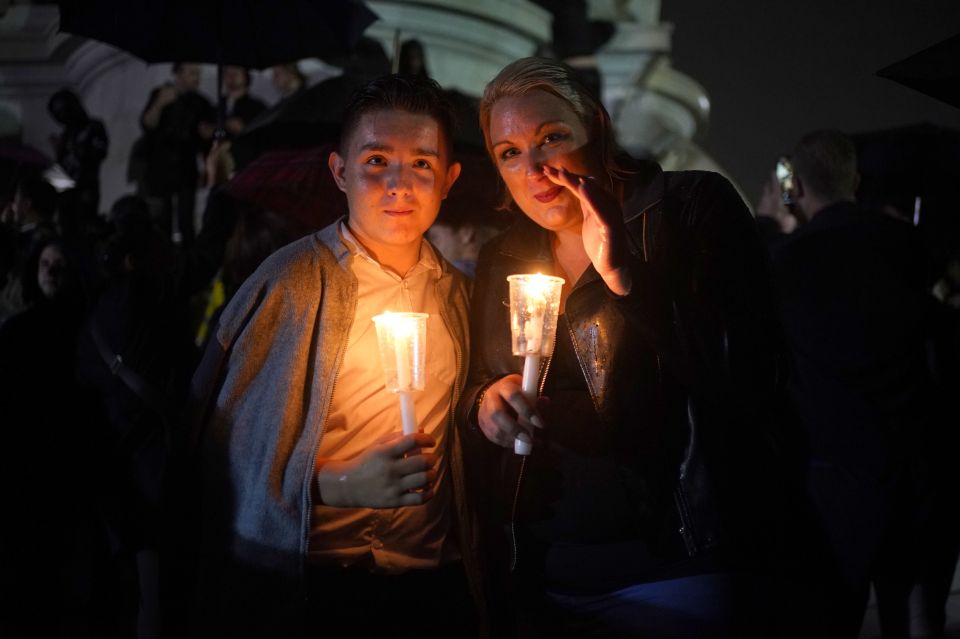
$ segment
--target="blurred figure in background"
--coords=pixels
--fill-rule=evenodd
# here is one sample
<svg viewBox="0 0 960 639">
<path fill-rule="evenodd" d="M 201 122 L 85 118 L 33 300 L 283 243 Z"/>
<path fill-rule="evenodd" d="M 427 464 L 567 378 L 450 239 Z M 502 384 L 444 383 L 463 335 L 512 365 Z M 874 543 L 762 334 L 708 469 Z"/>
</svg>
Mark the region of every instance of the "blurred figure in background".
<svg viewBox="0 0 960 639">
<path fill-rule="evenodd" d="M 426 233 L 426 237 L 441 254 L 466 276 L 472 279 L 476 272 L 476 265 L 481 247 L 502 229 L 491 223 L 490 219 L 456 214 L 444 208 L 434 224 Z"/>
<path fill-rule="evenodd" d="M 200 68 L 197 64 L 177 63 L 173 65 L 174 81 L 152 90 L 141 117 L 144 135 L 135 146 L 133 164 L 142 167 L 142 174 L 135 168 L 133 177 L 138 178 L 138 193 L 146 199 L 153 217 L 170 237 L 190 245 L 194 237 L 194 217 L 196 193 L 199 173 L 198 157 L 204 153 L 213 134 L 215 111 L 210 102 L 197 91 L 200 79 Z"/>
<path fill-rule="evenodd" d="M 290 98 L 298 93 L 306 87 L 306 79 L 296 63 L 287 63 L 289 64 L 276 65 L 271 68 L 271 72 L 272 84 L 281 97 L 281 102 Z"/>
<path fill-rule="evenodd" d="M 223 76 L 224 93 L 226 97 L 225 125 L 228 140 L 234 138 L 245 129 L 253 119 L 267 109 L 266 104 L 248 93 L 251 80 L 250 71 L 244 67 L 228 65 L 224 67 Z"/>
<path fill-rule="evenodd" d="M 74 187 L 61 194 L 61 215 L 66 234 L 71 235 L 90 224 L 98 215 L 100 192 L 99 178 L 100 166 L 108 153 L 109 141 L 103 122 L 89 117 L 76 93 L 67 89 L 61 89 L 52 96 L 48 103 L 48 109 L 52 117 L 63 126 L 61 133 L 50 138 L 54 148 L 57 162 L 75 183 Z"/>
<path fill-rule="evenodd" d="M 931 336 L 931 299 L 925 283 L 926 258 L 913 229 L 877 212 L 860 211 L 853 198 L 859 181 L 854 143 L 838 131 L 816 131 L 803 137 L 792 152 L 794 216 L 805 222 L 774 251 L 774 274 L 781 301 L 781 316 L 791 356 L 790 390 L 809 444 L 808 489 L 824 546 L 814 583 L 824 600 L 827 637 L 858 637 L 872 580 L 875 584 L 883 636 L 909 636 L 908 598 L 923 557 L 934 543 L 931 524 L 937 502 L 955 498 L 945 453 L 952 449 L 927 360 L 927 343 Z M 945 561 L 951 572 L 956 556 Z M 939 603 L 942 633 L 943 599 Z"/>
<path fill-rule="evenodd" d="M 398 63 L 398 73 L 405 75 L 409 75 L 419 77 L 430 77 L 426 62 L 426 55 L 422 44 L 419 40 L 413 39 L 404 42 L 401 46 Z"/>
<path fill-rule="evenodd" d="M 0 295 L 0 307 L 6 309 L 0 317 L 0 324 L 7 317 L 26 308 L 27 302 L 24 295 L 24 288 L 32 285 L 23 281 L 35 279 L 35 272 L 30 272 L 26 265 L 28 259 L 35 251 L 38 245 L 56 236 L 54 223 L 57 195 L 55 189 L 39 175 L 27 175 L 18 183 L 12 200 L 3 211 L 2 223 L 12 231 L 12 252 L 4 257 L 9 263 L 9 270 Z"/>
<path fill-rule="evenodd" d="M 92 449 L 81 420 L 77 420 L 77 408 L 82 402 L 74 371 L 76 341 L 84 313 L 85 300 L 70 249 L 56 237 L 37 243 L 23 269 L 23 296 L 28 308 L 0 325 L 0 404 L 3 408 L 4 447 L 0 473 L 0 489 L 7 525 L 0 527 L 0 583 L 5 593 L 0 614 L 0 636 L 19 636 L 25 627 L 37 636 L 111 636 L 98 622 L 94 567 L 96 524 L 89 504 Z"/>
<path fill-rule="evenodd" d="M 108 272 L 107 285 L 88 318 L 78 344 L 77 369 L 86 395 L 90 398 L 86 406 L 87 437 L 97 442 L 96 482 L 91 501 L 96 505 L 106 548 L 104 562 L 115 573 L 131 575 L 132 585 L 115 579 L 103 587 L 116 598 L 116 608 L 142 638 L 157 636 L 159 611 L 159 551 L 166 524 L 161 517 L 161 489 L 167 465 L 170 438 L 174 436 L 189 374 L 196 360 L 191 340 L 188 307 L 180 289 L 171 242 L 152 224 L 146 203 L 138 196 L 126 196 L 115 203 L 110 213 L 114 231 L 107 244 L 103 262 Z M 132 589 L 140 594 L 136 599 L 122 596 Z"/>
</svg>

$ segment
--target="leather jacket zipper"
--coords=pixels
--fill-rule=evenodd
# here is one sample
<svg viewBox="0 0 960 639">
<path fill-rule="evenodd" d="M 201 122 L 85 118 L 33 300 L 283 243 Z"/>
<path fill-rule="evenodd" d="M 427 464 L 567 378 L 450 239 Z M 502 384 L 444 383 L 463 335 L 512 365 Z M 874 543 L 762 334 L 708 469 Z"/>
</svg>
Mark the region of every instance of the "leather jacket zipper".
<svg viewBox="0 0 960 639">
<path fill-rule="evenodd" d="M 516 483 L 511 511 L 510 524 L 512 547 L 512 556 L 510 562 L 510 571 L 513 572 L 517 569 L 519 556 L 519 544 L 517 534 L 517 512 L 521 487 L 527 460 L 527 456 L 522 456 L 520 468 L 517 478 Z M 545 361 L 541 372 L 540 383 L 538 389 L 538 397 L 542 395 L 545 385 L 547 376 L 552 360 L 552 355 Z M 554 349 L 556 348 L 557 336 L 555 331 L 554 336 Z"/>
</svg>

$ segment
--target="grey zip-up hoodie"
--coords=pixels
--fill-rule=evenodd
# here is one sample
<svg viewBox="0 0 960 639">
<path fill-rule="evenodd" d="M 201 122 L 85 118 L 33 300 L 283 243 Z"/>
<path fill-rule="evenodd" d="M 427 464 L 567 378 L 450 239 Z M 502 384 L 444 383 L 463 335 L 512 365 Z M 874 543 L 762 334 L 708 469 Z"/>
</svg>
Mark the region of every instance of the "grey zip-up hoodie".
<svg viewBox="0 0 960 639">
<path fill-rule="evenodd" d="M 282 632 L 280 626 L 296 628 L 306 608 L 322 610 L 322 602 L 304 606 L 303 572 L 310 526 L 311 490 L 315 460 L 357 303 L 357 280 L 349 267 L 351 254 L 342 241 L 337 222 L 276 252 L 245 282 L 226 307 L 194 377 L 191 390 L 197 423 L 202 469 L 202 537 L 197 615 L 221 634 L 229 624 L 249 634 Z M 468 356 L 468 299 L 466 278 L 441 257 L 442 274 L 436 284 L 442 319 L 455 344 L 458 369 L 451 406 L 455 406 L 463 387 Z M 476 524 L 465 495 L 460 438 L 450 410 L 448 454 L 454 497 L 451 534 L 457 534 L 472 591 L 479 599 L 479 569 L 471 552 Z"/>
</svg>

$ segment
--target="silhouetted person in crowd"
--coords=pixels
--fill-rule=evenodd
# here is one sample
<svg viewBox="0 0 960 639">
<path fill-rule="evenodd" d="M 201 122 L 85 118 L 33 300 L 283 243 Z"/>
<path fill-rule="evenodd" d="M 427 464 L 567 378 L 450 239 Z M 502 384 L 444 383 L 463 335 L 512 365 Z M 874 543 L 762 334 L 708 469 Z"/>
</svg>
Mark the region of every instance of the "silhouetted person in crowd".
<svg viewBox="0 0 960 639">
<path fill-rule="evenodd" d="M 85 437 L 84 422 L 76 419 L 81 397 L 75 380 L 74 363 L 76 341 L 84 310 L 84 298 L 70 250 L 57 238 L 38 243 L 25 263 L 22 288 L 27 308 L 0 325 L 0 400 L 4 438 L 0 468 L 0 499 L 4 505 L 4 524 L 0 529 L 0 586 L 5 594 L 0 609 L 0 636 L 17 638 L 26 627 L 32 636 L 110 636 L 98 622 L 94 584 L 95 522 L 90 506 L 91 442 Z"/>
<path fill-rule="evenodd" d="M 404 42 L 401 46 L 398 63 L 399 73 L 418 77 L 429 77 L 429 73 L 426 62 L 426 56 L 423 46 L 419 40 L 413 39 Z"/>
<path fill-rule="evenodd" d="M 32 280 L 36 274 L 27 272 L 26 263 L 30 255 L 34 253 L 37 245 L 55 236 L 54 216 L 56 211 L 57 197 L 56 190 L 39 175 L 28 175 L 18 183 L 12 200 L 3 211 L 2 223 L 12 230 L 14 235 L 12 255 L 7 257 L 11 262 L 10 271 L 0 294 L 3 300 L 2 306 L 7 309 L 7 316 L 24 309 L 27 304 L 24 296 L 25 280 Z M 0 315 L 0 323 L 5 318 Z"/>
<path fill-rule="evenodd" d="M 169 240 L 152 223 L 146 204 L 135 195 L 119 199 L 110 210 L 114 231 L 108 241 L 103 261 L 108 271 L 107 284 L 87 320 L 79 341 L 77 367 L 84 391 L 90 395 L 87 416 L 89 436 L 98 442 L 98 481 L 89 501 L 96 505 L 109 548 L 108 565 L 122 567 L 135 577 L 140 597 L 126 601 L 125 615 L 117 615 L 137 623 L 141 638 L 156 636 L 159 614 L 159 554 L 165 523 L 161 517 L 161 490 L 169 454 L 169 442 L 175 435 L 189 374 L 196 360 L 192 343 L 188 308 L 175 276 L 173 248 Z"/>
<path fill-rule="evenodd" d="M 791 155 L 795 176 L 793 212 L 802 223 L 774 252 L 774 269 L 781 302 L 782 320 L 791 355 L 790 390 L 809 444 L 808 488 L 823 546 L 815 584 L 825 606 L 827 627 L 817 636 L 858 637 L 872 579 L 876 584 L 883 636 L 907 636 L 907 601 L 922 545 L 929 543 L 929 512 L 924 509 L 947 484 L 939 469 L 947 465 L 934 455 L 944 423 L 938 414 L 926 357 L 930 301 L 924 282 L 925 256 L 912 229 L 879 213 L 859 210 L 853 199 L 859 182 L 854 144 L 839 131 L 819 131 L 803 136 Z"/>
<path fill-rule="evenodd" d="M 481 247 L 501 230 L 496 223 L 497 219 L 483 218 L 476 214 L 468 215 L 445 209 L 426 233 L 427 238 L 447 260 L 468 277 L 472 279 L 475 275 Z M 491 212 L 491 217 L 495 216 L 495 212 Z"/>
<path fill-rule="evenodd" d="M 295 95 L 305 88 L 306 84 L 306 79 L 296 63 L 289 63 L 287 64 L 276 65 L 271 68 L 271 74 L 272 84 L 281 97 L 281 102 Z"/>
<path fill-rule="evenodd" d="M 226 100 L 225 127 L 228 139 L 232 138 L 238 135 L 246 128 L 249 123 L 266 109 L 266 104 L 248 93 L 251 80 L 250 70 L 242 67 L 229 65 L 224 67 L 223 78 L 224 92 Z"/>
<path fill-rule="evenodd" d="M 108 152 L 109 140 L 102 121 L 91 118 L 86 112 L 77 95 L 68 89 L 61 89 L 52 96 L 48 103 L 48 109 L 53 118 L 64 126 L 62 131 L 51 139 L 55 149 L 57 162 L 75 183 L 74 187 L 61 194 L 61 214 L 64 227 L 74 231 L 79 231 L 95 219 L 98 213 L 100 192 L 99 177 L 100 167 Z"/>
<path fill-rule="evenodd" d="M 138 192 L 147 200 L 153 217 L 158 220 L 160 227 L 177 239 L 189 244 L 194 238 L 194 215 L 198 173 L 198 158 L 206 149 L 213 134 L 215 110 L 208 100 L 197 92 L 200 78 L 200 68 L 197 64 L 179 63 L 173 65 L 174 81 L 152 90 L 141 117 L 144 136 L 141 146 L 143 173 Z"/>
<path fill-rule="evenodd" d="M 16 254 L 16 233 L 10 225 L 0 223 L 0 292 L 6 291 L 8 285 L 14 278 L 14 270 Z M 4 295 L 0 294 L 0 326 L 8 316 L 13 314 L 18 310 Z"/>
</svg>

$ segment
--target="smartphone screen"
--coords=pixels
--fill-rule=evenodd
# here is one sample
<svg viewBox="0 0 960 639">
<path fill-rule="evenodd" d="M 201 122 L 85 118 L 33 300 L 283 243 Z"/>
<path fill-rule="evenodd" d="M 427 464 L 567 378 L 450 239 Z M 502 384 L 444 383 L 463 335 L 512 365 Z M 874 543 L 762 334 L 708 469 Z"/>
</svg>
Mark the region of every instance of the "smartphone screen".
<svg viewBox="0 0 960 639">
<path fill-rule="evenodd" d="M 790 206 L 794 204 L 793 198 L 794 186 L 794 176 L 792 164 L 787 156 L 782 156 L 777 160 L 776 167 L 776 177 L 780 186 L 781 198 L 785 205 Z"/>
</svg>

